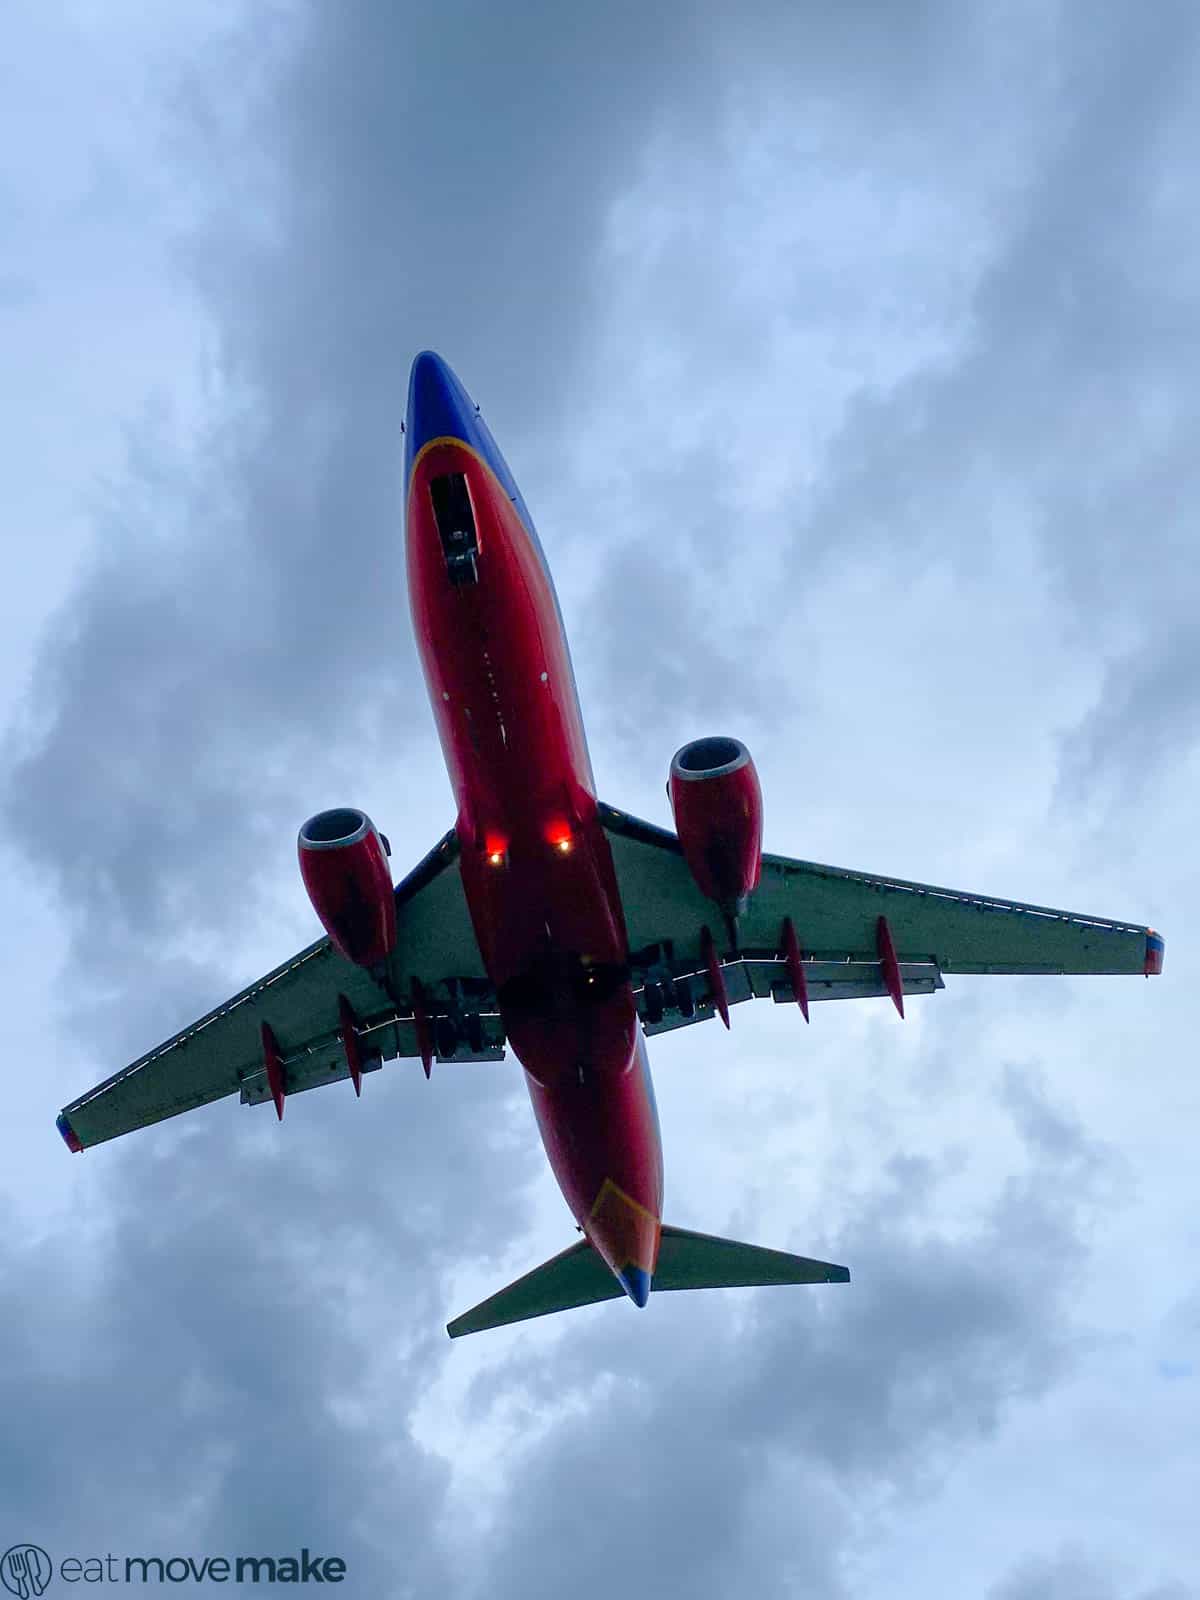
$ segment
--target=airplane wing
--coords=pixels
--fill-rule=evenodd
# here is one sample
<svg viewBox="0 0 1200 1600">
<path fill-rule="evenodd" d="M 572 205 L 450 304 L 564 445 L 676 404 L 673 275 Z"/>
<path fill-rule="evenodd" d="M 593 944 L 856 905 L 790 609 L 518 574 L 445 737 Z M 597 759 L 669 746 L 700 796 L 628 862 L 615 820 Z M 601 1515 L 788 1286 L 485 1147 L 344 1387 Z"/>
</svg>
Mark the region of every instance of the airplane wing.
<svg viewBox="0 0 1200 1600">
<path fill-rule="evenodd" d="M 791 919 L 800 953 L 806 1001 L 893 995 L 899 1008 L 903 997 L 944 988 L 943 974 L 1151 974 L 1162 970 L 1163 940 L 1147 927 L 764 854 L 761 881 L 738 925 L 738 951 L 733 952 L 719 912 L 694 884 L 675 834 L 601 805 L 625 913 L 638 1010 L 649 1035 L 710 1018 L 719 1010 L 718 986 L 727 1004 L 758 997 L 789 1003 L 799 998 L 785 954 L 785 919 Z M 713 973 L 701 930 L 711 929 L 720 974 Z"/>
<path fill-rule="evenodd" d="M 396 889 L 397 941 L 386 972 L 379 979 L 343 958 L 324 937 L 66 1107 L 59 1118 L 59 1128 L 71 1149 L 83 1149 L 234 1093 L 246 1104 L 277 1102 L 282 1115 L 282 1097 L 353 1076 L 343 1038 L 343 1017 L 351 1017 L 360 1072 L 376 1071 L 386 1059 L 421 1056 L 422 1045 L 439 1060 L 502 1060 L 504 1036 L 495 999 L 481 961 L 462 886 L 457 836 L 452 829 Z M 264 1023 L 270 1034 L 278 1065 L 277 1085 L 271 1083 Z"/>
</svg>

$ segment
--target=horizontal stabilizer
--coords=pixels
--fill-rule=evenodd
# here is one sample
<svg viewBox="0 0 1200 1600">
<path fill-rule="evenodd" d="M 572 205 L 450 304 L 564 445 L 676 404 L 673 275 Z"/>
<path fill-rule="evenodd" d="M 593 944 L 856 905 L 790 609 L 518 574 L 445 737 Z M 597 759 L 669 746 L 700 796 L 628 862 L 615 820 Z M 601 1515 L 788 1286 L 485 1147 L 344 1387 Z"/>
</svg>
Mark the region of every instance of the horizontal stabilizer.
<svg viewBox="0 0 1200 1600">
<path fill-rule="evenodd" d="M 621 1296 L 624 1291 L 605 1261 L 586 1240 L 582 1240 L 538 1267 L 448 1324 L 447 1330 L 451 1338 Z"/>
<path fill-rule="evenodd" d="M 850 1281 L 848 1268 L 779 1251 L 663 1225 L 657 1266 L 652 1281 L 653 1291 Z M 448 1324 L 451 1338 L 622 1296 L 624 1291 L 603 1259 L 586 1240 L 572 1246 Z"/>
<path fill-rule="evenodd" d="M 664 1225 L 658 1262 L 653 1278 L 653 1291 L 850 1281 L 848 1268 L 813 1259 Z"/>
</svg>

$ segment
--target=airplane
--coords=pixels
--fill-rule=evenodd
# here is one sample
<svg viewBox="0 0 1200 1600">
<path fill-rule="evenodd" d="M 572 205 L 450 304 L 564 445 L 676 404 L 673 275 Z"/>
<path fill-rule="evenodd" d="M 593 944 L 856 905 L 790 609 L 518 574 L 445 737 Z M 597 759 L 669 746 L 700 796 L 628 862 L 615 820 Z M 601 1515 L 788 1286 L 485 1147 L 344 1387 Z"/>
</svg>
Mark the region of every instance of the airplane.
<svg viewBox="0 0 1200 1600">
<path fill-rule="evenodd" d="M 448 1325 L 451 1338 L 624 1295 L 643 1308 L 652 1290 L 849 1281 L 846 1267 L 664 1224 L 662 1142 L 645 1038 L 719 1017 L 729 1029 L 731 1008 L 754 997 L 797 1006 L 806 1023 L 814 1002 L 888 996 L 903 1018 L 905 998 L 943 989 L 943 974 L 1160 974 L 1165 942 L 1146 927 L 763 853 L 761 784 L 747 746 L 726 734 L 694 738 L 673 755 L 668 782 L 674 833 L 604 803 L 597 794 L 562 616 L 535 524 L 481 413 L 444 359 L 424 350 L 412 365 L 405 422 L 406 562 L 412 621 L 456 807 L 455 825 L 395 887 L 388 841 L 362 809 L 343 806 L 313 815 L 298 831 L 300 874 L 326 935 L 63 1109 L 57 1128 L 75 1152 L 237 1092 L 246 1105 L 272 1104 L 281 1121 L 287 1096 L 348 1078 L 360 1095 L 365 1077 L 391 1059 L 419 1059 L 428 1079 L 434 1062 L 499 1062 L 508 1046 L 521 1065 L 546 1155 L 582 1238 Z"/>
</svg>

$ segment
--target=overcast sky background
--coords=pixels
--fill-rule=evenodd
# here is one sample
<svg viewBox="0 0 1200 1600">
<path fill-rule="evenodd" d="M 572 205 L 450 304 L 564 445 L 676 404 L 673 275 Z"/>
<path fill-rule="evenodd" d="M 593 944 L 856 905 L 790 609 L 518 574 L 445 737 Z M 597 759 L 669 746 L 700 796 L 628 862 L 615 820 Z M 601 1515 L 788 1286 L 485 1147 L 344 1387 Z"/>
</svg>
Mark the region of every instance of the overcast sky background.
<svg viewBox="0 0 1200 1600">
<path fill-rule="evenodd" d="M 812 1596 L 827 1600 L 1183 1600 L 1200 1594 L 1195 1004 L 1200 651 L 1198 574 L 1200 13 L 1190 4 L 656 5 L 76 3 L 8 12 L 0 59 L 0 429 L 4 579 L 0 587 L 6 1081 L 0 1139 L 0 1548 L 29 1539 L 63 1555 L 316 1550 L 345 1557 L 349 1596 Z M 440 349 L 483 407 L 532 509 L 558 582 L 603 798 L 663 824 L 668 759 L 688 737 L 729 731 L 751 744 L 764 784 L 769 849 L 1156 925 L 1168 938 L 1161 981 L 954 979 L 900 1022 L 888 1005 L 737 1009 L 732 1030 L 687 1029 L 654 1045 L 671 1221 L 848 1263 L 849 1288 L 660 1297 L 641 1315 L 622 1302 L 450 1344 L 444 1321 L 572 1240 L 516 1066 L 390 1067 L 363 1087 L 298 1098 L 283 1123 L 229 1101 L 75 1160 L 53 1130 L 58 1107 L 316 936 L 293 856 L 298 822 L 328 804 L 362 804 L 389 834 L 402 871 L 451 821 L 450 799 L 411 637 L 402 573 L 399 425 L 412 355 Z"/>
</svg>

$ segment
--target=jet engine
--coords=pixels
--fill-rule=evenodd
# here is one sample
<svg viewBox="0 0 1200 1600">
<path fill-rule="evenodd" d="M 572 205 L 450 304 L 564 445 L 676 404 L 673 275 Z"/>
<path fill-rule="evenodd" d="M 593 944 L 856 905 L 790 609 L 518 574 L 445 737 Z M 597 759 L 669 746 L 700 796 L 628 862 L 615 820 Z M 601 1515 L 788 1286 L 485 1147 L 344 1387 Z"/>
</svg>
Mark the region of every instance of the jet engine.
<svg viewBox="0 0 1200 1600">
<path fill-rule="evenodd" d="M 335 948 L 349 960 L 369 969 L 385 961 L 396 941 L 395 905 L 387 842 L 364 812 L 350 807 L 325 811 L 307 820 L 298 833 L 299 865 L 308 895 Z"/>
<path fill-rule="evenodd" d="M 732 918 L 743 912 L 747 896 L 758 886 L 761 869 L 762 804 L 759 780 L 749 750 L 740 741 L 726 737 L 710 737 L 691 742 L 678 751 L 672 760 L 668 790 L 684 857 L 698 887 Z"/>
</svg>

